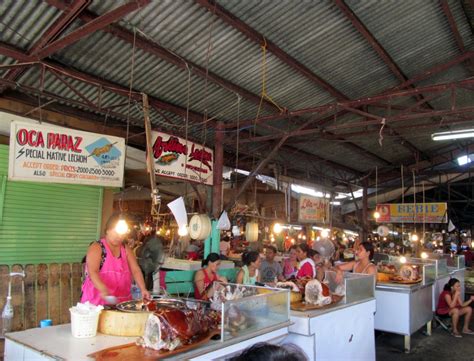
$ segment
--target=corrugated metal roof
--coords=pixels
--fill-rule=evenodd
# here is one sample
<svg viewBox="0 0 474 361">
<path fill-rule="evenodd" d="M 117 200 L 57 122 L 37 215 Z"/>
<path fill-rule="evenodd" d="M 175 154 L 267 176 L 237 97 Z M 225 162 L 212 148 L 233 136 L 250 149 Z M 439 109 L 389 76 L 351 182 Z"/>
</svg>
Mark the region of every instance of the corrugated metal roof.
<svg viewBox="0 0 474 361">
<path fill-rule="evenodd" d="M 308 0 L 299 2 L 260 0 L 237 1 L 221 0 L 218 3 L 348 97 L 352 99 L 374 95 L 401 83 L 387 65 L 334 3 Z M 233 122 L 238 117 L 242 120 L 255 119 L 258 109 L 257 102 L 242 98 L 237 112 L 237 97 L 234 92 L 194 74 L 188 78 L 188 72 L 142 49 L 133 49 L 133 44 L 104 31 L 98 31 L 53 54 L 51 59 L 69 67 L 128 88 L 131 80 L 131 61 L 134 54 L 133 88 L 159 99 L 217 119 Z M 153 1 L 146 7 L 132 13 L 117 23 L 122 27 L 138 34 L 201 67 L 217 75 L 259 97 L 262 91 L 262 48 L 193 0 L 177 1 Z M 347 4 L 383 47 L 408 78 L 453 58 L 460 54 L 445 14 L 438 2 L 418 1 L 400 3 L 396 1 L 373 2 L 348 0 Z M 322 139 L 316 134 L 299 142 L 292 138 L 287 142 L 295 148 L 362 171 L 370 170 L 377 162 L 374 156 L 366 156 L 345 145 L 348 141 L 394 164 L 412 159 L 413 153 L 400 144 L 401 139 L 387 131 L 381 148 L 378 142 L 378 133 L 372 132 L 366 136 L 334 141 Z M 335 101 L 332 95 L 268 51 L 266 55 L 266 92 L 278 105 L 291 111 L 325 104 Z M 5 0 L 0 5 L 0 40 L 27 51 L 62 13 L 43 1 Z M 184 117 L 168 112 L 151 109 L 151 118 L 155 127 L 168 132 L 184 130 Z M 449 5 L 466 48 L 472 49 L 474 41 L 471 29 L 460 2 L 450 0 Z M 463 63 L 441 74 L 419 82 L 419 86 L 468 78 L 471 74 Z M 82 98 L 48 72 L 45 78 L 45 91 L 79 102 Z M 102 107 L 119 106 L 112 108 L 126 121 L 129 108 L 126 96 L 104 91 L 102 95 Z M 190 122 L 188 133 L 209 145 L 213 144 L 214 132 L 210 123 Z M 402 136 L 424 152 L 437 149 L 429 137 L 429 132 L 402 132 Z M 99 15 L 104 14 L 128 1 L 94 0 L 87 10 Z M 97 87 L 74 78 L 67 81 L 91 101 L 97 97 Z M 296 129 L 314 114 L 295 119 L 267 122 L 272 126 L 284 130 Z M 31 68 L 17 82 L 38 88 L 40 73 L 38 68 Z M 349 114 L 327 124 L 362 123 L 363 117 Z M 142 118 L 141 107 L 132 101 L 129 115 L 139 126 Z M 464 106 L 474 102 L 473 92 L 462 91 L 457 104 Z M 434 109 L 448 106 L 449 99 L 445 97 L 429 102 Z M 396 101 L 392 104 L 407 106 L 415 103 L 415 97 Z M 363 129 L 337 129 L 333 133 L 342 135 Z M 66 32 L 72 32 L 84 23 L 76 19 Z M 272 134 L 270 130 L 258 125 L 256 135 Z M 262 107 L 260 116 L 276 113 L 275 109 Z M 370 108 L 371 112 L 385 116 L 386 110 Z M 11 64 L 13 60 L 1 57 L 1 64 Z M 407 122 L 389 124 L 395 130 Z M 258 148 L 258 144 L 247 146 L 250 150 Z M 288 162 L 284 155 L 276 161 Z M 241 135 L 255 130 L 248 127 Z M 101 111 L 94 109 L 95 114 L 105 116 Z M 86 106 L 76 104 L 80 109 L 87 110 Z"/>
</svg>

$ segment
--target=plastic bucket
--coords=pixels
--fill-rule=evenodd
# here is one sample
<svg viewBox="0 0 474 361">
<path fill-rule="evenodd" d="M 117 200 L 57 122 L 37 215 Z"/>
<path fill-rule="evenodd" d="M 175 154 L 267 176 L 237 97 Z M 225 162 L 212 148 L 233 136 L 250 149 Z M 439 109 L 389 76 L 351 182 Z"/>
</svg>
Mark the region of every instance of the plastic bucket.
<svg viewBox="0 0 474 361">
<path fill-rule="evenodd" d="M 80 313 L 70 311 L 71 315 L 71 328 L 72 336 L 76 338 L 87 338 L 96 336 L 97 332 L 100 312 L 94 312 L 86 314 L 78 314 Z"/>
</svg>

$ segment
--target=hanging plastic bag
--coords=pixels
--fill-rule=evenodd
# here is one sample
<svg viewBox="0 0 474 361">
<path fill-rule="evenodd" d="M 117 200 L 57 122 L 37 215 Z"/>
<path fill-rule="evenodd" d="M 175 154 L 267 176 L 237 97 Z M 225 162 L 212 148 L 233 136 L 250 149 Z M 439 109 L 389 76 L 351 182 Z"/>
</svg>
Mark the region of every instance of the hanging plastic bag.
<svg viewBox="0 0 474 361">
<path fill-rule="evenodd" d="M 228 216 L 227 212 L 224 210 L 221 215 L 218 221 L 217 225 L 217 229 L 222 230 L 229 230 L 231 227 L 231 223 Z"/>
</svg>

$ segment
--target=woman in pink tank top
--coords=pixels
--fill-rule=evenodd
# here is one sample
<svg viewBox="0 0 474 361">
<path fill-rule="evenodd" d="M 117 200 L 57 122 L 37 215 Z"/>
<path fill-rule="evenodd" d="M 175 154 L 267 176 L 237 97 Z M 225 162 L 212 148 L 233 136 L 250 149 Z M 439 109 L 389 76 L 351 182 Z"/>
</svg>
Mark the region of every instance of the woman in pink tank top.
<svg viewBox="0 0 474 361">
<path fill-rule="evenodd" d="M 131 294 L 132 276 L 136 282 L 141 291 L 143 298 L 150 298 L 150 294 L 146 289 L 142 273 L 137 263 L 135 256 L 129 247 L 123 243 L 126 234 L 122 235 L 116 232 L 115 227 L 120 217 L 115 215 L 110 218 L 106 224 L 105 237 L 99 241 L 94 243 L 89 247 L 86 258 L 86 273 L 85 280 L 82 287 L 82 293 L 81 302 L 88 301 L 93 304 L 98 305 L 106 304 L 105 296 L 113 296 L 117 298 L 117 302 L 124 302 L 132 299 Z"/>
</svg>

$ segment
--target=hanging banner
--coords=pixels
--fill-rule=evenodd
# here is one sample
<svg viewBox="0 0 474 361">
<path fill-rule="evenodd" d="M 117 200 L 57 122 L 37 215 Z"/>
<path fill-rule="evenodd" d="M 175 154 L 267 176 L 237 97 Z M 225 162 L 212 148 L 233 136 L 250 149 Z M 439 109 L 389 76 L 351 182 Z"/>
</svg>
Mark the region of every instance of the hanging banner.
<svg viewBox="0 0 474 361">
<path fill-rule="evenodd" d="M 325 223 L 329 221 L 329 200 L 324 198 L 318 198 L 304 195 L 300 195 L 299 201 L 298 214 L 298 222 L 315 223 Z"/>
<path fill-rule="evenodd" d="M 447 223 L 447 203 L 422 203 L 410 204 L 404 203 L 406 204 L 378 204 L 376 208 L 380 214 L 379 223 Z"/>
<path fill-rule="evenodd" d="M 213 185 L 213 165 L 214 157 L 213 150 L 208 148 L 185 139 L 164 133 L 152 131 L 152 135 L 153 155 L 156 175 L 167 177 L 176 178 L 208 185 Z"/>
<path fill-rule="evenodd" d="M 8 179 L 41 182 L 79 184 L 113 187 L 121 187 L 123 183 L 125 156 L 125 139 L 116 137 L 80 131 L 43 124 L 31 124 L 14 121 L 11 125 L 9 157 L 9 170 Z"/>
</svg>

